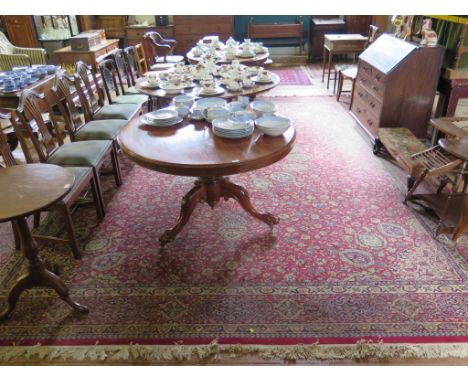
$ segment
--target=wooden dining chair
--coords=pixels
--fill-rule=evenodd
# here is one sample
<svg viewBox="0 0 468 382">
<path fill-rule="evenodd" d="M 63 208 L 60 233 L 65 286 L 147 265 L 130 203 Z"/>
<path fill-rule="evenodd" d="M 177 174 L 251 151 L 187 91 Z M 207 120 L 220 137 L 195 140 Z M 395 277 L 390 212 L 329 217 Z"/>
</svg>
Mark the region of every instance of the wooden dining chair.
<svg viewBox="0 0 468 382">
<path fill-rule="evenodd" d="M 141 94 L 124 94 L 124 86 L 118 69 L 116 68 L 115 61 L 111 59 L 105 59 L 100 62 L 99 66 L 104 85 L 104 88 L 110 105 L 117 104 L 133 104 L 137 105 L 141 108 L 148 103 L 148 96 Z"/>
<path fill-rule="evenodd" d="M 27 155 L 28 141 L 32 144 L 40 162 L 54 164 L 62 166 L 84 167 L 88 167 L 92 168 L 94 178 L 99 190 L 101 189 L 100 185 L 99 172 L 108 158 L 111 160 L 115 182 L 118 187 L 122 182 L 117 155 L 111 140 L 92 140 L 64 143 L 63 138 L 63 133 L 48 102 L 45 102 L 45 96 L 42 94 L 38 94 L 30 90 L 24 90 L 21 95 L 20 99 L 20 103 L 16 111 L 18 115 L 21 126 L 14 126 L 16 132 L 19 137 L 21 146 L 28 162 L 33 162 L 32 157 Z M 41 113 L 43 105 L 49 113 L 57 141 L 54 138 L 45 123 Z M 101 192 L 99 193 L 103 216 L 105 207 Z M 37 125 L 37 134 L 31 129 L 31 121 Z"/>
<path fill-rule="evenodd" d="M 33 232 L 33 237 L 38 240 L 57 242 L 68 242 L 76 259 L 82 258 L 82 254 L 73 221 L 71 211 L 73 206 L 91 203 L 95 205 L 97 215 L 99 219 L 103 219 L 103 212 L 101 204 L 100 190 L 94 177 L 92 169 L 88 167 L 66 167 L 75 177 L 75 182 L 73 188 L 63 199 L 44 211 L 50 211 L 54 210 L 58 211 L 64 221 L 67 234 L 67 239 L 60 238 L 56 236 L 47 235 L 43 235 Z M 17 164 L 15 159 L 11 151 L 6 137 L 0 129 L 0 153 L 7 167 L 13 166 Z M 9 118 L 17 131 L 22 130 L 21 123 L 14 111 L 10 115 L 0 114 L 0 118 L 4 119 Z M 21 249 L 20 244 L 19 235 L 13 225 L 13 230 L 15 242 L 15 246 L 17 250 Z M 36 228 L 40 225 L 40 211 L 34 216 L 34 224 Z M 93 198 L 81 197 L 91 188 Z M 23 143 L 24 150 L 30 151 L 28 145 Z M 31 153 L 26 156 L 31 158 Z M 22 131 L 18 134 L 22 137 Z"/>
<path fill-rule="evenodd" d="M 178 55 L 174 55 L 174 51 L 176 44 L 176 40 L 172 39 L 164 39 L 157 31 L 149 31 L 143 37 L 143 44 L 145 55 L 149 64 L 150 70 L 155 70 L 159 64 L 168 65 L 166 64 L 174 65 L 185 60 L 184 56 Z"/>
<path fill-rule="evenodd" d="M 337 92 L 336 91 L 336 87 L 338 86 L 338 90 L 337 101 L 339 101 L 340 96 L 343 91 L 342 89 L 344 80 L 352 80 L 352 86 L 351 93 L 353 93 L 355 80 L 357 76 L 357 70 L 358 66 L 354 61 L 353 64 L 339 63 L 334 66 L 334 84 L 333 93 Z M 367 40 L 365 45 L 365 49 L 376 40 L 379 28 L 373 25 L 369 25 Z M 344 75 L 340 77 L 340 73 L 345 72 Z M 352 100 L 349 108 L 351 109 Z"/>
<path fill-rule="evenodd" d="M 53 86 L 50 91 L 55 103 L 57 106 L 63 119 L 66 129 L 72 142 L 95 140 L 107 140 L 112 142 L 114 153 L 118 152 L 117 136 L 120 131 L 128 122 L 125 120 L 118 119 L 96 120 L 85 123 L 82 119 L 81 115 L 78 111 L 73 99 L 70 87 L 71 80 L 62 73 L 58 73 L 55 78 Z M 120 180 L 121 178 L 119 159 L 117 154 L 116 158 L 117 166 Z"/>
<path fill-rule="evenodd" d="M 136 80 L 142 76 L 140 73 L 138 65 L 138 57 L 137 50 L 136 46 L 129 46 L 123 49 L 123 55 L 127 66 L 128 82 L 130 87 L 136 90 L 135 88 Z"/>
<path fill-rule="evenodd" d="M 147 71 L 149 70 L 149 66 L 150 66 L 145 54 L 144 48 L 142 43 L 139 43 L 135 45 L 135 50 L 137 62 L 138 69 L 140 76 L 144 76 Z"/>
<path fill-rule="evenodd" d="M 76 63 L 76 70 L 74 76 L 74 85 L 76 89 L 86 122 L 94 120 L 101 120 L 116 119 L 129 120 L 141 113 L 141 108 L 136 104 L 105 104 L 106 97 L 102 82 L 98 81 L 96 74 L 90 66 L 81 61 Z"/>
<path fill-rule="evenodd" d="M 135 82 L 134 77 L 135 73 L 130 66 L 124 49 L 115 49 L 109 57 L 113 60 L 115 67 L 117 70 L 118 81 L 121 86 L 121 91 L 123 95 L 141 95 L 135 87 L 134 88 Z"/>
</svg>

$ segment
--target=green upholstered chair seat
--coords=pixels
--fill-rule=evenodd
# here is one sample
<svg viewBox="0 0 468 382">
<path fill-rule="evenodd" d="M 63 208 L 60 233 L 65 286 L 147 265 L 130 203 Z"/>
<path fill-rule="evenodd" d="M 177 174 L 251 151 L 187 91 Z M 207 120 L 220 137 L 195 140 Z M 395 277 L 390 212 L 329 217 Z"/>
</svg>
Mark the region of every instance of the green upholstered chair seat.
<svg viewBox="0 0 468 382">
<path fill-rule="evenodd" d="M 105 154 L 111 145 L 111 141 L 103 140 L 95 140 L 91 141 L 85 141 L 66 143 L 61 146 L 48 158 L 47 163 L 65 166 L 85 166 L 89 167 L 97 165 Z"/>
<path fill-rule="evenodd" d="M 169 55 L 165 57 L 159 57 L 156 59 L 156 63 L 174 63 L 183 62 L 185 59 L 185 57 L 180 55 Z"/>
<path fill-rule="evenodd" d="M 101 120 L 91 121 L 85 124 L 78 132 L 75 137 L 76 141 L 97 140 L 112 140 L 116 138 L 120 130 L 127 124 L 127 120 L 118 119 L 114 120 L 108 119 L 110 120 Z"/>
<path fill-rule="evenodd" d="M 115 97 L 113 101 L 114 101 L 115 104 L 134 104 L 141 105 L 148 101 L 148 96 L 140 94 L 136 94 L 132 95 L 128 94 L 129 95 L 123 95 Z"/>
<path fill-rule="evenodd" d="M 136 86 L 131 86 L 133 87 L 130 87 L 125 90 L 125 94 L 127 95 L 131 95 L 142 94 L 134 87 Z"/>
<path fill-rule="evenodd" d="M 133 104 L 113 104 L 109 105 L 104 105 L 93 117 L 94 120 L 101 120 L 116 119 L 127 120 L 131 119 L 134 114 L 136 113 L 139 108 L 139 105 Z"/>
</svg>

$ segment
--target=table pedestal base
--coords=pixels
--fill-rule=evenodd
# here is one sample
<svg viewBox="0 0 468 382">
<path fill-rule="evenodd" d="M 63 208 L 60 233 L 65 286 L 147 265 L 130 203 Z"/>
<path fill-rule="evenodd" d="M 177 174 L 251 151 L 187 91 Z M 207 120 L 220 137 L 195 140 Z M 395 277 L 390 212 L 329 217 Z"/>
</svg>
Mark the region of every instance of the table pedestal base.
<svg viewBox="0 0 468 382">
<path fill-rule="evenodd" d="M 4 319 L 11 313 L 19 299 L 21 293 L 26 290 L 34 287 L 43 286 L 49 287 L 55 290 L 59 296 L 77 312 L 88 312 L 88 308 L 73 301 L 69 296 L 68 289 L 62 280 L 56 275 L 45 267 L 44 263 L 38 255 L 38 248 L 36 243 L 32 237 L 25 217 L 15 219 L 14 223 L 20 236 L 21 246 L 23 253 L 29 262 L 29 266 L 28 273 L 18 279 L 16 283 L 9 291 L 7 299 L 7 307 L 0 315 L 0 320 Z"/>
<path fill-rule="evenodd" d="M 210 178 L 200 178 L 195 182 L 195 186 L 186 194 L 182 200 L 180 215 L 176 224 L 172 229 L 166 231 L 159 239 L 161 246 L 173 241 L 177 235 L 186 224 L 196 205 L 201 202 L 207 202 L 212 208 L 218 203 L 221 198 L 225 200 L 232 198 L 238 201 L 244 210 L 256 218 L 266 223 L 271 227 L 279 223 L 279 219 L 268 213 L 261 214 L 255 209 L 251 203 L 250 198 L 246 189 L 229 181 L 228 177 L 214 177 Z"/>
</svg>

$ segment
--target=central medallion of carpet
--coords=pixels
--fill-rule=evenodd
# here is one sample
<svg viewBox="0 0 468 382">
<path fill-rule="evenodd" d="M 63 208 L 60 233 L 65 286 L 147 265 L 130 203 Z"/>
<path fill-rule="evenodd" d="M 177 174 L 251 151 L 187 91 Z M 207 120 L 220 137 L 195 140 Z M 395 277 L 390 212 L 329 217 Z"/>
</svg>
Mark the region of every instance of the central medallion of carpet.
<svg viewBox="0 0 468 382">
<path fill-rule="evenodd" d="M 265 224 L 246 214 L 235 201 L 221 202 L 214 210 L 206 205 L 198 205 L 189 222 L 173 243 L 160 251 L 158 237 L 177 220 L 182 196 L 190 189 L 193 179 L 166 175 L 144 169 L 124 160 L 124 185 L 115 191 L 111 178 L 107 183 L 108 213 L 99 225 L 91 208 L 77 210 L 75 218 L 84 246 L 83 260 L 74 261 L 67 246 L 41 247 L 43 258 L 58 264 L 73 297 L 90 308 L 89 315 L 77 316 L 51 290 L 35 289 L 23 294 L 10 319 L 0 324 L 0 345 L 31 345 L 36 343 L 62 345 L 111 344 L 207 344 L 214 340 L 222 344 L 309 344 L 313 343 L 344 344 L 369 339 L 391 342 L 467 342 L 467 295 L 465 247 L 450 250 L 433 238 L 410 209 L 402 204 L 402 193 L 382 162 L 373 156 L 370 146 L 357 131 L 349 114 L 331 97 L 274 98 L 281 113 L 292 117 L 297 131 L 297 145 L 285 159 L 267 168 L 233 177 L 236 183 L 246 186 L 257 209 L 277 214 L 282 221 L 271 231 Z M 0 225 L 1 302 L 6 292 L 25 265 L 20 254 L 15 254 L 9 225 Z"/>
</svg>

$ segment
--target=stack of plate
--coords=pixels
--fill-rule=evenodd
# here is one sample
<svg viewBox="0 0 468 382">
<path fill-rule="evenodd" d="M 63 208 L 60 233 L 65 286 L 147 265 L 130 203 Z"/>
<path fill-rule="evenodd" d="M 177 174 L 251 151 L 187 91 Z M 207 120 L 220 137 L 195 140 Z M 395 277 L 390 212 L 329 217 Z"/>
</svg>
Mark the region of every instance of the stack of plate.
<svg viewBox="0 0 468 382">
<path fill-rule="evenodd" d="M 282 134 L 287 130 L 288 130 L 291 125 L 291 121 L 287 118 L 281 116 L 271 115 L 266 115 L 255 120 L 255 124 L 258 129 L 267 135 L 274 136 L 278 136 Z"/>
<path fill-rule="evenodd" d="M 140 122 L 144 124 L 152 126 L 161 127 L 171 126 L 181 122 L 183 119 L 178 114 L 175 110 L 167 109 L 162 109 L 146 114 L 140 118 Z"/>
<path fill-rule="evenodd" d="M 218 136 L 223 138 L 234 139 L 239 139 L 250 136 L 253 132 L 254 128 L 254 125 L 252 121 L 242 122 L 238 121 L 234 121 L 227 119 L 222 118 L 220 119 L 216 119 L 212 121 L 213 133 Z"/>
<path fill-rule="evenodd" d="M 214 87 L 216 88 L 202 88 L 198 90 L 197 89 L 197 94 L 201 96 L 208 96 L 219 95 L 224 93 L 224 89 L 218 86 Z"/>
</svg>

